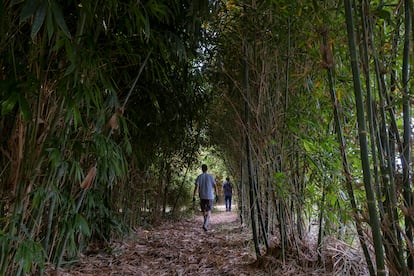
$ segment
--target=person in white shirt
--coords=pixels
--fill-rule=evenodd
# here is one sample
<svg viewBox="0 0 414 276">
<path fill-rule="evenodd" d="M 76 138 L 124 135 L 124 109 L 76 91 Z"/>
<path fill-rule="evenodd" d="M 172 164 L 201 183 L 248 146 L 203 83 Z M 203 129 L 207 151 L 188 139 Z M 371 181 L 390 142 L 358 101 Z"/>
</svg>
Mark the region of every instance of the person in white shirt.
<svg viewBox="0 0 414 276">
<path fill-rule="evenodd" d="M 214 192 L 217 194 L 217 189 L 216 182 L 213 176 L 207 173 L 207 165 L 203 164 L 201 168 L 202 168 L 202 173 L 196 178 L 194 191 L 193 194 L 193 203 L 195 200 L 195 196 L 198 189 L 199 194 L 201 211 L 203 212 L 204 222 L 202 227 L 204 231 L 208 231 L 208 225 L 210 220 L 211 212 L 213 204 L 213 201 L 215 197 Z M 218 199 L 217 195 L 216 202 Z"/>
</svg>

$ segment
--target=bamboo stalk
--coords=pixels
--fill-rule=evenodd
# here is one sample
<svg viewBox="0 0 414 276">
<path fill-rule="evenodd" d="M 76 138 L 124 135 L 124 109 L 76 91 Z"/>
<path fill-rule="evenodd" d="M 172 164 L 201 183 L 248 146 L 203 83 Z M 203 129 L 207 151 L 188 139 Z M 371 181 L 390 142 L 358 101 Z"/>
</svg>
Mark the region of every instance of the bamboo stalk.
<svg viewBox="0 0 414 276">
<path fill-rule="evenodd" d="M 265 244 L 266 250 L 270 249 L 269 248 L 269 246 L 268 233 L 267 233 L 262 212 L 262 208 L 259 195 L 258 185 L 258 181 L 254 181 L 253 185 L 255 201 L 256 201 L 256 206 L 258 214 L 258 218 L 260 229 L 262 230 L 263 240 Z"/>
<path fill-rule="evenodd" d="M 325 209 L 326 189 L 326 182 L 327 181 L 323 180 L 322 189 L 322 196 L 320 204 L 319 202 L 320 209 L 318 223 L 318 232 L 317 249 L 318 259 L 318 263 L 321 263 L 322 259 L 322 243 L 324 230 L 323 225 L 323 218 Z"/>
<path fill-rule="evenodd" d="M 279 216 L 279 231 L 280 235 L 281 251 L 282 262 L 284 266 L 285 265 L 286 259 L 286 254 L 287 236 L 287 229 L 286 225 L 287 223 L 285 218 L 285 214 L 284 212 L 286 207 L 285 206 L 285 202 L 283 198 L 279 198 L 278 210 Z"/>
<path fill-rule="evenodd" d="M 411 126 L 412 122 L 411 113 L 411 101 L 409 87 L 410 76 L 409 75 L 410 70 L 411 48 L 410 50 L 412 32 L 411 28 L 412 20 L 412 0 L 405 0 L 404 3 L 404 43 L 403 56 L 402 77 L 403 99 L 403 121 L 404 131 L 403 135 L 404 139 L 403 146 L 403 156 L 402 160 L 403 174 L 403 189 L 404 205 L 409 211 L 413 205 L 413 199 L 411 183 L 411 173 L 410 169 L 411 163 L 411 137 L 412 133 Z M 410 216 L 405 215 L 405 233 L 407 237 L 407 246 L 406 250 L 407 258 L 407 265 L 410 273 L 414 273 L 414 258 L 409 247 L 413 245 L 413 232 L 414 226 Z"/>
<path fill-rule="evenodd" d="M 386 208 L 381 208 L 383 195 L 378 193 L 377 198 L 384 221 L 383 225 L 384 229 L 384 236 L 386 253 L 388 257 L 391 266 L 401 273 L 407 270 L 404 261 L 401 236 L 398 229 L 398 218 L 397 207 L 398 201 L 396 193 L 395 177 L 394 172 L 394 160 L 395 152 L 391 151 L 394 140 L 390 138 L 393 132 L 397 135 L 396 138 L 398 144 L 399 139 L 396 125 L 395 118 L 393 114 L 392 108 L 387 107 L 385 103 L 388 98 L 385 88 L 385 83 L 383 74 L 381 73 L 380 64 L 374 41 L 373 26 L 372 22 L 368 16 L 364 16 L 366 8 L 368 13 L 370 8 L 369 2 L 365 1 L 362 10 L 363 25 L 366 29 L 365 47 L 367 53 L 369 44 L 372 53 L 377 81 L 379 100 L 381 105 L 380 112 L 380 125 L 379 136 L 371 130 L 371 135 L 376 138 L 379 155 L 379 159 L 382 176 L 382 183 L 386 192 L 385 194 L 387 199 L 384 204 Z M 386 123 L 387 119 L 386 113 L 386 109 L 389 109 L 391 129 L 390 134 L 387 133 L 387 127 Z M 372 126 L 376 124 L 375 116 L 371 122 Z M 366 78 L 370 78 L 368 72 Z M 389 225 L 390 229 L 385 228 Z M 366 60 L 367 66 L 369 61 Z"/>
<path fill-rule="evenodd" d="M 253 238 L 256 257 L 260 257 L 261 255 L 259 246 L 259 242 L 256 223 L 255 205 L 254 182 L 254 171 L 253 167 L 251 143 L 250 130 L 250 114 L 249 101 L 250 97 L 249 80 L 248 52 L 248 43 L 246 38 L 243 38 L 243 49 L 244 53 L 243 60 L 243 86 L 245 97 L 245 130 L 246 152 L 249 189 L 250 214 Z M 243 0 L 243 7 L 246 13 L 246 0 Z"/>
<path fill-rule="evenodd" d="M 333 108 L 335 125 L 335 128 L 339 145 L 339 149 L 341 154 L 342 164 L 344 174 L 346 182 L 346 188 L 350 201 L 353 212 L 352 213 L 352 217 L 357 218 L 358 216 L 358 208 L 357 206 L 353 188 L 353 183 L 347 156 L 345 149 L 346 149 L 346 145 L 341 124 L 340 115 L 340 104 L 337 98 L 335 90 L 334 81 L 333 66 L 327 66 L 326 68 L 328 77 L 329 87 Z M 371 258 L 366 244 L 362 226 L 360 220 L 358 219 L 355 219 L 356 228 L 358 236 L 367 264 L 369 270 L 371 275 L 375 274 Z M 326 51 L 332 51 L 329 46 L 327 42 L 327 33 L 325 30 L 322 34 L 322 43 Z M 328 65 L 331 63 L 325 58 L 326 59 L 324 63 Z M 327 57 L 332 55 L 332 53 L 324 55 Z"/>
<path fill-rule="evenodd" d="M 368 151 L 366 123 L 365 122 L 364 107 L 358 62 L 358 55 L 356 49 L 357 49 L 355 39 L 353 18 L 352 13 L 352 6 L 350 0 L 344 0 L 346 23 L 348 36 L 349 50 L 350 55 L 354 87 L 354 91 L 356 103 L 358 123 L 358 128 L 360 151 L 363 173 L 363 178 L 369 214 L 370 225 L 372 230 L 375 253 L 377 272 L 378 275 L 386 275 L 385 264 L 384 260 L 382 239 L 375 198 L 371 182 L 371 176 Z"/>
<path fill-rule="evenodd" d="M 244 164 L 243 159 L 244 161 L 243 157 L 240 162 L 240 177 L 239 200 L 241 208 L 240 213 L 241 225 L 243 226 L 245 222 L 246 213 L 245 210 L 245 205 L 246 207 L 245 200 L 245 194 L 244 175 Z"/>
</svg>

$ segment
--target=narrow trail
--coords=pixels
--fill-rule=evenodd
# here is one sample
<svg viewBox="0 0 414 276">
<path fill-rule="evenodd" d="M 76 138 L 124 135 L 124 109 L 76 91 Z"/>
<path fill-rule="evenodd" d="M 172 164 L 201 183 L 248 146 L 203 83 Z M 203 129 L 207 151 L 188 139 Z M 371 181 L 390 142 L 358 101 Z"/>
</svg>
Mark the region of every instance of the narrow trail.
<svg viewBox="0 0 414 276">
<path fill-rule="evenodd" d="M 103 251 L 87 255 L 82 255 L 79 262 L 58 271 L 54 271 L 46 274 L 51 275 L 239 275 L 267 275 L 261 270 L 251 265 L 254 261 L 251 240 L 251 236 L 247 230 L 242 228 L 236 211 L 224 212 L 224 206 L 217 206 L 212 215 L 208 233 L 201 228 L 203 219 L 200 213 L 192 218 L 178 221 L 163 221 L 161 225 L 151 230 L 137 229 L 129 238 L 111 243 L 112 255 Z"/>
</svg>

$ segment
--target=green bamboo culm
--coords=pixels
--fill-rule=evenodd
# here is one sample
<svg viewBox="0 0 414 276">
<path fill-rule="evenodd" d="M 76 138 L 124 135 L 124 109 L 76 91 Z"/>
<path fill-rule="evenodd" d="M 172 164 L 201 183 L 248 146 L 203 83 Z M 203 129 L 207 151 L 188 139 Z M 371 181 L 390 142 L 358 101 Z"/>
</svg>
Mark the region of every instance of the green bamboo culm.
<svg viewBox="0 0 414 276">
<path fill-rule="evenodd" d="M 244 38 L 243 41 L 244 56 L 243 59 L 243 68 L 244 72 L 243 76 L 245 97 L 245 123 L 246 131 L 245 135 L 246 141 L 246 145 L 248 172 L 249 190 L 250 208 L 251 222 L 253 237 L 254 245 L 256 254 L 256 258 L 261 256 L 259 245 L 259 242 L 256 223 L 256 218 L 254 204 L 255 199 L 254 198 L 255 194 L 254 193 L 254 172 L 253 165 L 251 148 L 250 127 L 249 93 L 249 77 L 248 54 L 248 43 L 246 38 Z M 246 11 L 246 0 L 243 3 L 244 10 Z"/>
<path fill-rule="evenodd" d="M 367 108 L 367 117 L 369 124 L 369 128 L 373 169 L 375 190 L 381 221 L 388 218 L 391 222 L 389 227 L 383 228 L 384 249 L 388 260 L 388 270 L 394 269 L 400 272 L 405 270 L 401 247 L 401 237 L 398 232 L 397 227 L 398 222 L 397 207 L 397 198 L 395 192 L 395 181 L 393 168 L 391 165 L 394 154 L 391 149 L 390 145 L 392 142 L 388 133 L 386 123 L 387 121 L 385 107 L 385 102 L 386 94 L 383 74 L 380 73 L 380 64 L 376 48 L 375 39 L 373 32 L 374 28 L 370 14 L 370 5 L 369 1 L 363 0 L 360 6 L 360 17 L 362 29 L 361 35 L 363 39 L 361 50 L 361 61 L 363 64 L 365 80 Z M 374 98 L 371 91 L 371 76 L 369 56 L 370 52 L 374 62 L 374 70 L 377 82 L 378 90 L 378 97 L 381 107 L 379 112 L 380 118 L 376 117 L 373 109 L 375 104 Z M 382 176 L 380 181 L 380 171 Z M 383 201 L 384 197 L 388 199 Z M 378 167 L 381 168 L 379 172 Z"/>
<path fill-rule="evenodd" d="M 322 41 L 324 48 L 327 52 L 324 58 L 327 66 L 327 75 L 332 104 L 334 113 L 335 129 L 337 136 L 342 161 L 342 165 L 345 176 L 346 182 L 346 188 L 350 201 L 354 216 L 358 216 L 358 209 L 356 201 L 352 184 L 353 184 L 350 167 L 349 164 L 347 154 L 345 150 L 346 144 L 341 123 L 340 112 L 340 105 L 336 94 L 334 82 L 334 76 L 333 65 L 329 61 L 329 56 L 332 56 L 331 50 L 328 44 L 327 30 L 322 30 Z M 375 274 L 374 273 L 374 269 L 367 245 L 366 245 L 364 233 L 360 220 L 355 219 L 355 224 L 361 246 L 364 254 L 368 269 L 371 275 Z M 318 244 L 320 243 L 318 239 Z"/>
<path fill-rule="evenodd" d="M 354 90 L 357 111 L 358 129 L 360 149 L 360 153 L 363 171 L 363 178 L 369 215 L 369 220 L 372 232 L 375 254 L 377 273 L 377 275 L 386 275 L 385 267 L 384 254 L 381 232 L 374 193 L 371 181 L 371 176 L 369 160 L 369 155 L 367 137 L 367 132 L 364 111 L 364 106 L 360 76 L 358 65 L 358 59 L 357 48 L 354 35 L 354 26 L 352 14 L 352 6 L 350 0 L 344 0 L 345 13 L 349 48 L 353 78 Z"/>
<path fill-rule="evenodd" d="M 371 75 L 369 69 L 368 53 L 370 50 L 374 64 L 374 68 L 378 89 L 378 100 L 380 104 L 379 114 L 380 118 L 374 116 L 372 108 L 368 111 L 369 116 L 371 139 L 371 146 L 373 159 L 377 197 L 377 200 L 382 220 L 386 219 L 390 221 L 389 226 L 383 226 L 384 249 L 388 260 L 388 268 L 389 272 L 399 273 L 399 275 L 406 275 L 406 267 L 403 255 L 402 241 L 399 229 L 398 210 L 398 202 L 395 183 L 395 166 L 392 165 L 395 159 L 395 149 L 393 145 L 395 140 L 398 145 L 401 145 L 395 118 L 395 112 L 394 108 L 390 108 L 390 97 L 387 93 L 384 76 L 381 72 L 381 64 L 376 46 L 372 18 L 367 14 L 370 14 L 370 1 L 364 0 L 361 6 L 361 21 L 363 22 L 364 46 L 365 53 L 364 60 L 366 70 L 365 74 L 366 80 L 368 107 L 374 107 L 374 102 L 369 89 L 371 86 L 369 80 Z M 391 131 L 387 132 L 387 112 L 389 113 L 389 117 Z M 382 186 L 380 186 L 379 173 L 376 169 L 379 164 L 381 171 L 381 176 Z M 376 155 L 375 146 L 375 142 L 378 149 L 378 155 Z M 381 200 L 386 197 L 386 200 Z"/>
<path fill-rule="evenodd" d="M 409 80 L 410 49 L 412 14 L 412 0 L 404 0 L 404 31 L 405 29 L 404 38 L 403 60 L 402 73 L 403 101 L 403 123 L 404 127 L 403 142 L 403 156 L 402 160 L 403 174 L 403 188 L 404 204 L 408 211 L 411 209 L 413 205 L 410 174 L 411 156 L 411 133 L 412 135 L 411 126 L 410 93 L 408 88 Z M 409 213 L 405 215 L 405 233 L 407 237 L 407 266 L 410 273 L 408 274 L 412 275 L 414 268 L 414 260 L 410 248 L 413 244 L 413 220 Z"/>
</svg>

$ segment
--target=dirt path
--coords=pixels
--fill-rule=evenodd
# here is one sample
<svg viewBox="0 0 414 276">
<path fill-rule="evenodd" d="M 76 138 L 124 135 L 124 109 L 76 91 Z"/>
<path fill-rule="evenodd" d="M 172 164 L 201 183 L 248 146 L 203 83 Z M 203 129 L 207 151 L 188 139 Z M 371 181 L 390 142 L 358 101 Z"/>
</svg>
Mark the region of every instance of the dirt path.
<svg viewBox="0 0 414 276">
<path fill-rule="evenodd" d="M 221 276 L 274 275 L 294 276 L 325 275 L 369 275 L 361 252 L 336 239 L 326 242 L 323 254 L 324 265 L 320 266 L 317 262 L 317 257 L 314 244 L 298 244 L 297 250 L 291 254 L 286 251 L 286 262 L 283 266 L 278 255 L 274 254 L 264 256 L 255 261 L 251 231 L 242 228 L 236 211 L 226 213 L 224 206 L 218 205 L 212 215 L 209 229 L 207 233 L 201 228 L 203 219 L 200 213 L 192 218 L 175 221 L 164 221 L 158 226 L 150 230 L 138 229 L 127 238 L 113 242 L 111 246 L 111 254 L 106 250 L 91 251 L 87 254 L 81 255 L 79 261 L 71 264 L 65 264 L 64 268 L 56 271 L 48 267 L 45 274 L 52 276 L 77 275 L 147 275 L 151 276 L 168 275 L 217 275 Z"/>
<path fill-rule="evenodd" d="M 160 226 L 150 230 L 139 229 L 127 239 L 112 244 L 112 254 L 103 252 L 81 257 L 79 262 L 54 274 L 61 275 L 239 275 L 265 275 L 264 272 L 250 265 L 254 260 L 252 253 L 251 237 L 247 230 L 242 229 L 236 212 L 224 212 L 224 206 L 217 206 L 217 210 L 212 215 L 209 231 L 205 233 L 202 227 L 202 216 L 198 215 L 193 218 L 172 222 L 163 222 Z"/>
</svg>

